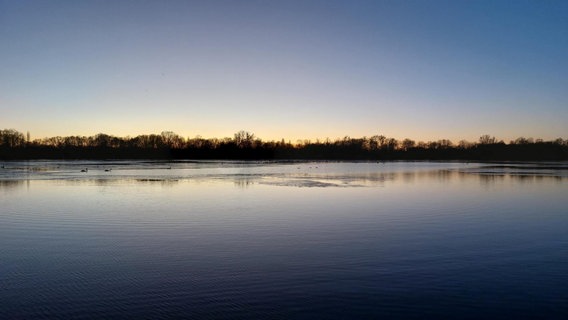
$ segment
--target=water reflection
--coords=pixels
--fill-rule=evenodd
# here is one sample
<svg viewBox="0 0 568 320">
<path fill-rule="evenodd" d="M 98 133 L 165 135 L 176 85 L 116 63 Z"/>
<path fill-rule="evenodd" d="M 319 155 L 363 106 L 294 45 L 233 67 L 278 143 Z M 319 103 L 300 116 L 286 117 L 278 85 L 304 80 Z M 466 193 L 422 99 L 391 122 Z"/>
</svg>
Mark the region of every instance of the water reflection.
<svg viewBox="0 0 568 320">
<path fill-rule="evenodd" d="M 257 164 L 208 164 L 203 167 L 193 164 L 174 164 L 171 168 L 123 170 L 117 165 L 108 176 L 101 170 L 90 169 L 88 175 L 69 170 L 55 174 L 37 170 L 29 180 L 26 175 L 10 175 L 11 179 L 0 179 L 0 286 L 0 318 L 15 319 L 58 318 L 221 318 L 228 314 L 237 318 L 302 319 L 429 318 L 508 318 L 554 318 L 564 312 L 568 262 L 565 258 L 567 177 L 563 176 L 521 174 L 491 169 L 491 173 L 457 164 L 421 163 L 322 163 L 305 165 Z"/>
<path fill-rule="evenodd" d="M 255 184 L 255 179 L 246 177 L 235 177 L 233 180 L 235 187 L 242 189 L 246 189 Z"/>
<path fill-rule="evenodd" d="M 161 186 L 171 187 L 176 185 L 179 183 L 179 179 L 160 179 L 152 178 L 149 178 L 145 179 L 135 179 L 136 182 L 144 184 L 158 184 Z"/>
<path fill-rule="evenodd" d="M 25 187 L 23 186 L 28 186 L 29 188 L 29 180 L 0 180 L 0 191 L 7 192 L 11 191 L 15 191 L 17 189 Z"/>
<path fill-rule="evenodd" d="M 227 168 L 225 163 L 218 163 L 218 168 L 209 164 L 197 170 L 194 163 L 192 169 L 163 169 L 164 163 L 159 163 L 157 168 L 145 170 L 129 168 L 126 174 L 119 168 L 109 172 L 102 169 L 93 173 L 94 169 L 87 174 L 78 174 L 75 169 L 70 175 L 68 171 L 59 172 L 54 175 L 45 165 L 40 169 L 28 164 L 28 168 L 21 166 L 14 166 L 18 170 L 11 170 L 7 177 L 0 177 L 0 189 L 5 191 L 19 188 L 25 185 L 29 188 L 30 181 L 39 180 L 49 180 L 56 184 L 106 186 L 120 184 L 151 184 L 165 186 L 174 186 L 183 181 L 195 183 L 217 181 L 232 182 L 235 187 L 245 189 L 255 185 L 264 185 L 288 187 L 317 188 L 340 187 L 363 187 L 384 186 L 389 183 L 415 184 L 419 182 L 428 181 L 447 184 L 453 181 L 477 181 L 486 187 L 507 181 L 515 181 L 523 184 L 540 183 L 548 181 L 562 182 L 568 178 L 564 171 L 559 171 L 556 165 L 556 171 L 550 171 L 550 166 L 544 166 L 542 170 L 536 171 L 532 165 L 529 171 L 522 171 L 524 167 L 517 165 L 511 170 L 510 166 L 469 166 L 465 168 L 440 168 L 430 169 L 399 166 L 394 170 L 385 169 L 384 166 L 368 167 L 364 170 L 356 169 L 359 163 L 343 163 L 326 169 L 326 163 L 307 167 L 306 171 L 300 172 L 271 164 L 263 166 L 258 164 L 246 166 L 239 162 L 239 166 Z M 91 167 L 104 168 L 108 166 L 90 163 Z M 51 165 L 50 168 L 58 168 L 65 165 Z M 312 170 L 316 167 L 322 168 L 318 170 Z M 81 166 L 75 163 L 76 168 Z"/>
</svg>

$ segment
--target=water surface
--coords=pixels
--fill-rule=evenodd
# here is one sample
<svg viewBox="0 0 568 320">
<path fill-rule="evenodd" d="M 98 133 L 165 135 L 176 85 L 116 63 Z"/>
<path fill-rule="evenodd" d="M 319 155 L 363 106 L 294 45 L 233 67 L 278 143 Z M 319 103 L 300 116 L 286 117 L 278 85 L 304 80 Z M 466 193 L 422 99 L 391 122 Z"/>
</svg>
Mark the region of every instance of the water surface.
<svg viewBox="0 0 568 320">
<path fill-rule="evenodd" d="M 422 318 L 488 319 L 534 318 L 563 319 L 568 318 L 568 177 L 566 164 L 498 164 L 406 162 L 369 163 L 297 162 L 146 162 L 35 161 L 1 163 L 0 178 L 0 319 L 63 318 L 118 318 L 287 319 Z"/>
</svg>

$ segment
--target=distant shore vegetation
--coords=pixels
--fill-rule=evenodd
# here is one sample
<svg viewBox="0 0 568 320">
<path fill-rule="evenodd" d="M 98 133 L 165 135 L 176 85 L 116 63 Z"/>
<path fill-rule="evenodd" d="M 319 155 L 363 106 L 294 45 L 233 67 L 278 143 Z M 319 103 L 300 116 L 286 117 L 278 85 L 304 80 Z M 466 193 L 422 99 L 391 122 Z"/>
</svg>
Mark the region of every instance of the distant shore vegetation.
<svg viewBox="0 0 568 320">
<path fill-rule="evenodd" d="M 472 142 L 462 140 L 456 143 L 446 139 L 425 142 L 408 139 L 400 140 L 379 135 L 357 138 L 347 136 L 333 140 L 305 140 L 293 142 L 283 140 L 277 141 L 264 141 L 247 131 L 238 131 L 233 137 L 219 138 L 203 138 L 199 136 L 192 138 L 185 138 L 171 131 L 165 131 L 160 134 L 141 135 L 134 137 L 119 137 L 102 133 L 94 136 L 79 136 L 53 137 L 31 140 L 29 132 L 25 134 L 13 129 L 0 130 L 0 160 L 64 159 L 186 159 L 277 160 L 423 160 L 542 161 L 559 161 L 568 160 L 568 140 L 560 138 L 552 141 L 520 137 L 507 143 L 489 135 L 482 135 L 478 141 Z"/>
</svg>

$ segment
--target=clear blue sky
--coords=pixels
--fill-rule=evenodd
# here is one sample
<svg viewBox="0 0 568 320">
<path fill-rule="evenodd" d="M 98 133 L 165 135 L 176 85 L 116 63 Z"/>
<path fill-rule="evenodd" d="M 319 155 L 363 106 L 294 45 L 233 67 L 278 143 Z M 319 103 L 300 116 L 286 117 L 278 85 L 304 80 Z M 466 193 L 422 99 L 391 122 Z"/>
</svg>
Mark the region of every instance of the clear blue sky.
<svg viewBox="0 0 568 320">
<path fill-rule="evenodd" d="M 382 134 L 400 139 L 432 140 L 445 138 L 474 140 L 486 133 L 507 141 L 520 136 L 549 139 L 568 138 L 568 1 L 465 1 L 410 1 L 402 0 L 380 1 L 33 1 L 0 1 L 0 127 L 32 132 L 32 138 L 60 135 L 93 135 L 101 132 L 120 136 L 157 133 L 168 129 L 184 136 L 226 137 L 239 130 L 247 130 L 266 140 L 285 138 L 289 140 Z"/>
</svg>

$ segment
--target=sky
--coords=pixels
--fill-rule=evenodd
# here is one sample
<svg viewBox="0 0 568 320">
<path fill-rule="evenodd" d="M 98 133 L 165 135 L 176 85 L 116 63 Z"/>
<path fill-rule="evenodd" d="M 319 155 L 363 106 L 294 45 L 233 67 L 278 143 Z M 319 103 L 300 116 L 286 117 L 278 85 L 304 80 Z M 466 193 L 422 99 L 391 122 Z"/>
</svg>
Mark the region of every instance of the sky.
<svg viewBox="0 0 568 320">
<path fill-rule="evenodd" d="M 546 139 L 568 138 L 568 1 L 538 0 L 490 1 L 442 0 L 304 1 L 172 1 L 115 1 L 54 1 L 0 0 L 0 129 L 10 128 L 31 133 L 32 139 L 53 136 L 109 134 L 119 136 L 131 136 L 172 131 L 185 137 L 230 137 L 239 130 L 246 130 L 265 140 L 287 140 L 371 136 L 379 134 L 400 139 L 408 138 L 423 141 L 442 139 L 477 141 L 481 135 L 488 134 L 507 141 L 521 136 Z"/>
</svg>

